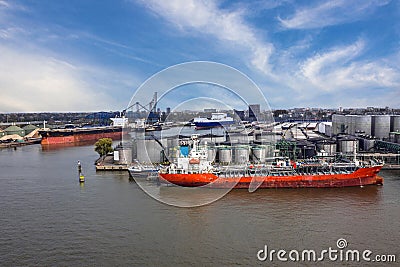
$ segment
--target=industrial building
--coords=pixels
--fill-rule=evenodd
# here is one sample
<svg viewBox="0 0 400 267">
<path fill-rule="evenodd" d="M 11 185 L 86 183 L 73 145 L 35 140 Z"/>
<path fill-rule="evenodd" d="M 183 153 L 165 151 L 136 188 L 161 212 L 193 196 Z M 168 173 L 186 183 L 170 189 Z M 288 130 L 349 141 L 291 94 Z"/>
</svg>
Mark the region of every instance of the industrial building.
<svg viewBox="0 0 400 267">
<path fill-rule="evenodd" d="M 391 132 L 400 132 L 400 115 L 342 115 L 334 114 L 332 117 L 332 134 L 335 135 L 342 133 L 343 134 L 348 134 L 352 135 L 359 134 L 363 134 L 384 140 L 389 140 L 389 136 Z"/>
</svg>

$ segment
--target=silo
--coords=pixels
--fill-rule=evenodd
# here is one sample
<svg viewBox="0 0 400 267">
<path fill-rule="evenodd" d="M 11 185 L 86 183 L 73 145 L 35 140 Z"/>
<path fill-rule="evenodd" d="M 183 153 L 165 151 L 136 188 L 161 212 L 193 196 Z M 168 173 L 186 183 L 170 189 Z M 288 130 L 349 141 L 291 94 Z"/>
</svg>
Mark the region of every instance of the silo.
<svg viewBox="0 0 400 267">
<path fill-rule="evenodd" d="M 147 152 L 151 161 L 151 163 L 157 163 L 161 161 L 161 152 L 163 149 L 160 145 L 159 143 L 152 139 L 148 140 L 144 140 L 146 141 L 146 146 Z"/>
<path fill-rule="evenodd" d="M 258 163 L 264 163 L 266 160 L 266 146 L 255 146 L 253 147 L 252 148 L 252 161 Z"/>
<path fill-rule="evenodd" d="M 248 162 L 249 160 L 249 146 L 248 146 L 242 145 L 244 146 L 235 146 L 234 149 L 234 162 L 239 164 L 243 164 Z"/>
<path fill-rule="evenodd" d="M 389 115 L 376 115 L 372 117 L 372 130 L 371 135 L 375 137 L 380 139 L 387 138 L 389 137 L 390 127 L 390 120 L 391 120 Z"/>
<path fill-rule="evenodd" d="M 318 122 L 318 132 L 322 134 L 325 134 L 326 130 L 325 132 L 325 123 L 324 122 L 320 122 L 319 124 Z"/>
<path fill-rule="evenodd" d="M 149 160 L 146 151 L 145 146 L 145 142 L 144 138 L 140 138 L 135 140 L 136 146 L 136 152 L 137 156 L 136 157 L 139 162 L 148 162 Z"/>
<path fill-rule="evenodd" d="M 354 152 L 354 148 L 356 145 L 356 151 L 358 151 L 359 145 L 359 141 L 356 139 L 345 138 L 338 141 L 339 148 L 339 152 L 347 154 L 353 153 Z"/>
<path fill-rule="evenodd" d="M 21 128 L 17 126 L 13 125 L 12 125 L 8 127 L 3 131 L 7 134 L 5 135 L 11 135 L 16 134 L 22 137 L 25 136 L 25 130 L 24 130 Z"/>
<path fill-rule="evenodd" d="M 131 164 L 132 162 L 132 149 L 127 147 L 122 147 L 117 150 L 119 154 L 119 159 L 117 163 L 120 164 Z"/>
<path fill-rule="evenodd" d="M 348 126 L 347 133 L 351 134 L 355 134 L 355 125 L 356 117 L 358 116 L 354 115 L 349 115 L 347 116 L 346 117 L 346 125 Z"/>
<path fill-rule="evenodd" d="M 317 148 L 318 146 L 319 150 L 322 150 L 326 152 L 330 155 L 331 155 L 335 154 L 337 150 L 337 146 L 335 142 L 332 142 L 325 140 L 322 141 L 317 143 Z"/>
<path fill-rule="evenodd" d="M 368 135 L 371 135 L 371 122 L 372 120 L 370 115 L 360 115 L 355 117 L 355 132 L 362 132 Z"/>
<path fill-rule="evenodd" d="M 207 147 L 207 160 L 210 161 L 215 162 L 216 156 L 216 148 L 214 147 Z"/>
<path fill-rule="evenodd" d="M 361 146 L 363 151 L 369 151 L 374 147 L 375 143 L 375 139 L 369 138 L 363 138 L 361 144 L 362 142 L 362 147 L 360 143 L 360 147 Z"/>
<path fill-rule="evenodd" d="M 400 132 L 400 115 L 394 115 L 393 117 L 392 115 L 391 122 L 391 131 L 394 132 Z"/>
<path fill-rule="evenodd" d="M 150 140 L 144 139 L 138 139 L 137 142 L 137 160 L 138 158 L 139 162 L 154 163 L 160 162 L 162 149 L 161 147 L 155 140 L 151 139 Z"/>
<path fill-rule="evenodd" d="M 332 119 L 332 131 L 333 135 L 337 135 L 337 134 L 345 131 L 344 128 L 345 130 L 346 121 L 346 117 L 343 115 L 333 114 Z"/>
<path fill-rule="evenodd" d="M 223 146 L 219 147 L 218 148 L 219 160 L 220 164 L 225 165 L 227 165 L 231 163 L 232 161 L 232 151 L 231 147 Z"/>
<path fill-rule="evenodd" d="M 325 125 L 325 135 L 331 137 L 332 135 L 332 123 L 327 122 Z"/>
</svg>

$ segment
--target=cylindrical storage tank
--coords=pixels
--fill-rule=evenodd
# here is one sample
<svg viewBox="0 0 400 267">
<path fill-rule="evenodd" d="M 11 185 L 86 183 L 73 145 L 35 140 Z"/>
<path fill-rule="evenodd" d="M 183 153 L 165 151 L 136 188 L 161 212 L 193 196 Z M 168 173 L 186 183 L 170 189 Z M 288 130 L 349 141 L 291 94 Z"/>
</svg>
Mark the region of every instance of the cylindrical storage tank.
<svg viewBox="0 0 400 267">
<path fill-rule="evenodd" d="M 375 115 L 377 116 L 373 116 L 373 130 L 372 135 L 380 139 L 387 138 L 389 137 L 390 127 L 390 120 L 391 120 L 389 115 Z"/>
<path fill-rule="evenodd" d="M 399 133 L 395 135 L 395 141 L 396 143 L 400 143 L 400 133 Z"/>
<path fill-rule="evenodd" d="M 339 133 L 342 133 L 347 132 L 346 121 L 346 116 L 342 115 L 338 115 L 334 114 L 333 117 L 333 126 L 332 124 L 333 130 L 333 134 L 335 135 Z"/>
<path fill-rule="evenodd" d="M 373 139 L 363 139 L 363 144 L 362 149 L 365 151 L 369 151 L 373 148 L 375 144 L 375 140 Z"/>
<path fill-rule="evenodd" d="M 396 116 L 392 116 L 392 122 L 391 131 L 394 132 L 400 132 L 400 115 L 394 115 Z"/>
<path fill-rule="evenodd" d="M 232 161 L 232 151 L 231 147 L 220 147 L 218 148 L 219 160 L 220 164 L 225 165 L 227 165 L 231 163 Z"/>
<path fill-rule="evenodd" d="M 252 148 L 252 161 L 258 163 L 264 163 L 266 160 L 266 146 L 256 146 Z"/>
<path fill-rule="evenodd" d="M 207 160 L 210 161 L 215 162 L 216 160 L 216 148 L 214 147 L 207 147 Z"/>
<path fill-rule="evenodd" d="M 139 162 L 148 163 L 156 163 L 160 162 L 160 157 L 162 148 L 161 147 L 156 141 L 152 139 L 148 140 L 139 139 L 138 141 L 137 139 L 137 158 Z"/>
<path fill-rule="evenodd" d="M 339 152 L 347 154 L 353 153 L 354 151 L 354 146 L 356 146 L 356 151 L 358 151 L 359 145 L 359 141 L 356 139 L 342 139 L 338 141 L 339 148 Z"/>
<path fill-rule="evenodd" d="M 119 153 L 119 159 L 117 163 L 120 164 L 131 164 L 132 162 L 132 149 L 130 148 L 120 148 L 117 150 Z"/>
<path fill-rule="evenodd" d="M 149 156 L 151 163 L 157 163 L 161 161 L 161 151 L 163 150 L 159 143 L 152 139 L 150 140 L 146 140 L 146 146 L 147 152 Z"/>
<path fill-rule="evenodd" d="M 136 157 L 139 162 L 145 162 L 149 161 L 148 157 L 147 156 L 145 144 L 145 140 L 143 139 L 137 139 L 135 140 L 136 144 L 136 152 L 137 156 Z"/>
<path fill-rule="evenodd" d="M 355 121 L 355 132 L 362 133 L 364 133 L 368 135 L 371 135 L 371 116 L 369 115 L 359 115 L 361 116 L 356 116 Z"/>
<path fill-rule="evenodd" d="M 336 143 L 330 142 L 321 142 L 319 143 L 318 144 L 318 148 L 321 150 L 323 150 L 329 154 L 327 155 L 333 155 L 335 154 L 337 150 L 337 146 Z"/>
<path fill-rule="evenodd" d="M 235 153 L 234 154 L 234 162 L 239 164 L 243 164 L 248 162 L 249 160 L 249 147 L 247 146 L 235 146 L 234 149 Z"/>
<path fill-rule="evenodd" d="M 355 124 L 357 116 L 355 115 L 352 115 L 348 116 L 348 124 L 349 128 L 348 129 L 350 134 L 355 134 L 355 126 L 356 126 Z"/>
<path fill-rule="evenodd" d="M 275 144 L 267 144 L 269 145 L 265 145 L 266 150 L 265 155 L 266 158 L 270 158 L 275 156 L 275 152 L 276 148 Z"/>
</svg>

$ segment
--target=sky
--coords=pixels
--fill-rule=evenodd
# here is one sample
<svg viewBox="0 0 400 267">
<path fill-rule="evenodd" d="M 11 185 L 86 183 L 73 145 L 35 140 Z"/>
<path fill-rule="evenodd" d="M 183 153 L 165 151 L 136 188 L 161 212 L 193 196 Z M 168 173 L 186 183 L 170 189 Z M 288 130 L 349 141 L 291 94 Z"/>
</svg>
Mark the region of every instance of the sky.
<svg viewBox="0 0 400 267">
<path fill-rule="evenodd" d="M 344 0 L 322 1 L 268 0 L 261 1 L 185 0 L 104 0 L 100 1 L 84 0 L 46 0 L 36 1 L 0 0 L 0 112 L 79 111 L 114 111 L 126 108 L 135 92 L 147 79 L 173 65 L 194 61 L 208 61 L 220 63 L 234 68 L 250 78 L 260 89 L 271 108 L 316 107 L 329 108 L 370 106 L 400 108 L 400 0 Z M 176 106 L 187 100 L 188 93 L 207 87 L 202 85 L 198 87 L 192 86 L 185 92 L 175 91 L 161 107 L 168 105 Z M 222 94 L 220 99 L 228 98 L 230 94 Z"/>
</svg>

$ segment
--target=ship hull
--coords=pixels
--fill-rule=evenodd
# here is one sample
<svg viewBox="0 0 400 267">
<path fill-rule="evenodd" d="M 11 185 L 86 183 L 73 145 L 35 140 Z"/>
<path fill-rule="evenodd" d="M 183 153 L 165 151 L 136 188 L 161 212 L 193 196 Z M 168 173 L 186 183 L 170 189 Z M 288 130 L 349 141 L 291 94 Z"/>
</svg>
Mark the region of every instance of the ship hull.
<svg viewBox="0 0 400 267">
<path fill-rule="evenodd" d="M 42 138 L 41 145 L 67 144 L 77 144 L 82 143 L 95 142 L 101 138 L 110 138 L 113 140 L 121 140 L 122 136 L 122 128 L 117 128 L 113 128 L 99 129 L 85 129 L 81 130 L 77 129 L 66 131 L 49 131 L 41 133 L 42 134 Z"/>
<path fill-rule="evenodd" d="M 235 123 L 232 121 L 213 121 L 209 120 L 211 121 L 194 122 L 194 123 L 197 128 L 208 128 L 217 127 L 221 127 L 225 125 L 229 125 Z"/>
<path fill-rule="evenodd" d="M 256 182 L 255 184 L 260 184 L 259 188 L 320 188 L 343 187 L 355 186 L 374 185 L 378 185 L 383 184 L 383 179 L 377 175 L 382 166 L 373 166 L 375 167 L 361 168 L 349 174 L 333 174 L 311 175 L 276 176 L 257 176 L 253 177 L 249 176 L 227 177 L 219 177 L 211 173 L 197 174 L 168 174 L 160 173 L 159 175 L 162 182 L 169 182 L 180 186 L 191 187 L 203 186 L 213 188 L 249 188 L 251 181 Z"/>
</svg>

